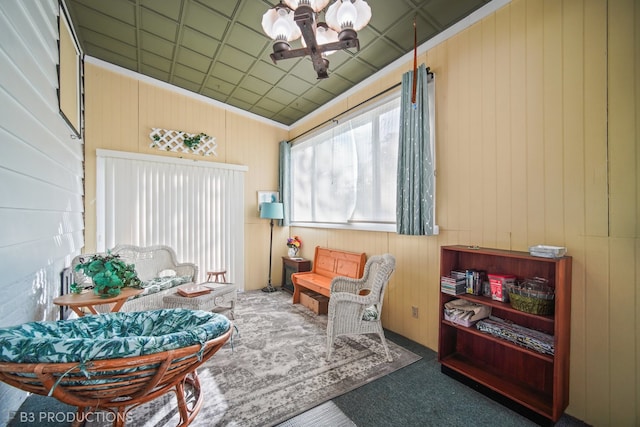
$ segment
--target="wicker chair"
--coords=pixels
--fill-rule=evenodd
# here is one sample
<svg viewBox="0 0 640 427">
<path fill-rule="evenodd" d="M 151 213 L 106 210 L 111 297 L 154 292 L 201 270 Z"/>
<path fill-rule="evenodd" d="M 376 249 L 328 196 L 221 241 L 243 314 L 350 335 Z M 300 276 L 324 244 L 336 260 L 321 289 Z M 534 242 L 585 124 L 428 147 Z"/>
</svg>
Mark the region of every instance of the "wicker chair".
<svg viewBox="0 0 640 427">
<path fill-rule="evenodd" d="M 220 314 L 181 309 L 171 309 L 130 313 L 111 313 L 55 322 L 33 322 L 10 328 L 0 329 L 0 381 L 31 393 L 54 397 L 64 403 L 77 407 L 77 416 L 73 421 L 74 426 L 81 424 L 89 414 L 98 410 L 113 412 L 113 426 L 124 426 L 129 410 L 171 391 L 175 392 L 180 416 L 180 426 L 188 426 L 202 408 L 204 393 L 200 386 L 196 369 L 215 354 L 231 338 L 232 323 Z"/>
<path fill-rule="evenodd" d="M 327 339 L 327 361 L 331 356 L 335 338 L 342 335 L 348 335 L 378 333 L 385 351 L 388 362 L 392 360 L 385 338 L 381 320 L 381 316 L 385 290 L 391 275 L 395 269 L 395 258 L 390 253 L 379 256 L 371 256 L 366 262 L 362 278 L 356 279 L 337 276 L 332 281 L 328 312 Z"/>
</svg>

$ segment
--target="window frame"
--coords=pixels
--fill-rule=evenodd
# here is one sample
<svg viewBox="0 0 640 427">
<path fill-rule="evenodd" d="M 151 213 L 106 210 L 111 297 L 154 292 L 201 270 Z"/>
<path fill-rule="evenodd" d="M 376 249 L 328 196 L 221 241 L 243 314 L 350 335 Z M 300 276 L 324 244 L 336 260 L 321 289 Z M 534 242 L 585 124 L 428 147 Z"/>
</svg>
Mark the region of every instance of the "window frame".
<svg viewBox="0 0 640 427">
<path fill-rule="evenodd" d="M 302 221 L 298 221 L 294 220 L 294 193 L 292 188 L 291 201 L 291 215 L 290 226 L 299 227 L 319 228 L 349 230 L 366 231 L 391 232 L 397 232 L 397 227 L 395 217 L 393 222 L 375 221 L 368 221 L 350 220 L 346 222 Z M 340 124 L 345 124 L 351 120 L 357 120 L 359 117 L 385 105 L 391 102 L 398 102 L 398 121 L 401 96 L 401 91 L 399 89 L 387 94 L 374 102 L 350 112 L 339 119 Z M 339 122 L 335 117 L 326 125 L 318 128 L 313 131 L 306 134 L 298 141 L 292 143 L 292 160 L 295 147 L 305 144 L 310 140 L 326 132 L 331 132 L 331 125 L 335 126 Z M 290 170 L 290 179 L 293 183 L 295 179 L 293 175 L 293 166 Z M 395 212 L 396 201 L 394 197 L 393 204 L 393 211 Z M 380 180 L 380 174 L 377 174 L 375 180 Z M 380 117 L 385 112 L 381 112 L 377 117 Z"/>
</svg>

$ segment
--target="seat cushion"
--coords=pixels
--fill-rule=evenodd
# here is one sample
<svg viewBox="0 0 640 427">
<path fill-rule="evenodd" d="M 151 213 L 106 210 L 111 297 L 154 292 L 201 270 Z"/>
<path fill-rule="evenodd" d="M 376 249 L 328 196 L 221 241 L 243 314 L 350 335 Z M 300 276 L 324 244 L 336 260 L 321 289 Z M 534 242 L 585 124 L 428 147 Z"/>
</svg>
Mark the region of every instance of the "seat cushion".
<svg viewBox="0 0 640 427">
<path fill-rule="evenodd" d="M 164 290 L 179 286 L 183 284 L 190 283 L 192 279 L 191 276 L 167 276 L 165 277 L 156 277 L 149 280 L 141 283 L 140 287 L 144 290 L 142 293 L 131 298 L 133 299 L 149 295 L 160 292 Z"/>
<path fill-rule="evenodd" d="M 156 353 L 203 343 L 227 332 L 231 324 L 227 317 L 216 313 L 178 308 L 136 312 L 123 312 L 86 316 L 76 319 L 47 322 L 32 322 L 12 327 L 0 329 L 0 361 L 24 363 L 61 363 L 130 357 Z"/>
</svg>

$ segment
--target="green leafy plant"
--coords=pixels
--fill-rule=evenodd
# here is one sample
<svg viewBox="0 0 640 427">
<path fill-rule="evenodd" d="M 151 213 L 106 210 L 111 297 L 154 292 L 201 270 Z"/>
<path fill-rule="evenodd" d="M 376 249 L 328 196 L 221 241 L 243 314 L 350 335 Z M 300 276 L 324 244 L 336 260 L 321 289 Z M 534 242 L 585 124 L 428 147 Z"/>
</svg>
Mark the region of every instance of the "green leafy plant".
<svg viewBox="0 0 640 427">
<path fill-rule="evenodd" d="M 201 143 L 202 139 L 208 137 L 208 135 L 204 133 L 200 133 L 190 137 L 186 136 L 184 137 L 183 142 L 186 147 L 193 149 L 195 148 Z"/>
<path fill-rule="evenodd" d="M 139 287 L 141 282 L 137 275 L 134 264 L 128 264 L 119 257 L 119 255 L 107 253 L 108 254 L 95 254 L 82 259 L 80 263 L 75 266 L 76 271 L 82 270 L 84 274 L 92 279 L 94 285 L 93 289 L 95 294 L 107 297 L 119 295 L 122 288 L 127 286 L 134 287 Z"/>
</svg>

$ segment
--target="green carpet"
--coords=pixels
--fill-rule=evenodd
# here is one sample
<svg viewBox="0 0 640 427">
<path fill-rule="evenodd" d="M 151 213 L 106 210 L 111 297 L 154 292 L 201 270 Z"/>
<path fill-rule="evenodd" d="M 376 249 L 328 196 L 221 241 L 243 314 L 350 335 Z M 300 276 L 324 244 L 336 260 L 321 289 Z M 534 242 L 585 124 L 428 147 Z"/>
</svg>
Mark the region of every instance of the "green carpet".
<svg viewBox="0 0 640 427">
<path fill-rule="evenodd" d="M 348 393 L 333 399 L 336 406 L 358 426 L 378 427 L 401 426 L 405 427 L 456 426 L 518 427 L 535 426 L 542 423 L 536 423 L 468 386 L 442 373 L 437 358 L 437 353 L 425 347 L 387 330 L 386 338 L 422 357 L 419 361 Z M 559 427 L 586 427 L 586 423 L 564 414 L 554 426 Z"/>
</svg>

